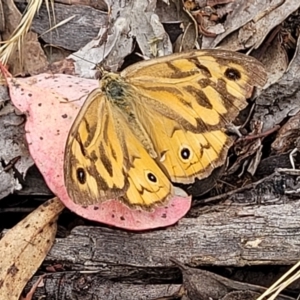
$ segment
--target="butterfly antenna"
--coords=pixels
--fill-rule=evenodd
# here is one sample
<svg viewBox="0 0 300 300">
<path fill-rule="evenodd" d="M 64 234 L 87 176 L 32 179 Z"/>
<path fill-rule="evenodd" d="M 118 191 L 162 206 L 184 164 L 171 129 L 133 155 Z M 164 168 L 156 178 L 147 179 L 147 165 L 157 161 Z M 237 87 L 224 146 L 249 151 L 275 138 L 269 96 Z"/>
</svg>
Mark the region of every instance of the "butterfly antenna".
<svg viewBox="0 0 300 300">
<path fill-rule="evenodd" d="M 72 52 L 72 56 L 74 56 L 80 59 L 81 60 L 82 60 L 94 65 L 96 68 L 96 64 L 93 62 L 84 58 L 77 55 L 73 53 Z"/>
<path fill-rule="evenodd" d="M 97 71 L 95 77 L 100 80 L 102 78 L 106 71 L 105 70 L 104 65 L 105 51 L 105 47 L 106 43 L 104 43 L 103 49 L 103 53 L 101 62 L 96 64 L 96 67 Z"/>
<path fill-rule="evenodd" d="M 111 70 L 109 70 L 107 71 L 105 67 L 105 60 L 106 46 L 108 39 L 109 32 L 111 23 L 111 5 L 107 5 L 108 9 L 107 14 L 108 14 L 108 18 L 106 26 L 106 30 L 103 33 L 100 39 L 99 44 L 101 47 L 103 44 L 103 50 L 102 59 L 101 63 L 97 65 L 98 77 L 96 78 L 102 78 L 104 74 Z"/>
</svg>

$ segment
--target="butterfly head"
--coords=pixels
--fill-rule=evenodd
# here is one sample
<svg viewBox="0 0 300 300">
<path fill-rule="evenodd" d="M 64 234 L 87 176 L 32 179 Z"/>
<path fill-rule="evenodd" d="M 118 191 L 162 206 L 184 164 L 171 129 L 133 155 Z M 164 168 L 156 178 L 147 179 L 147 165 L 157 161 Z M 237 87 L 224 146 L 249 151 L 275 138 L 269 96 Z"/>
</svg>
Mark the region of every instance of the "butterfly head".
<svg viewBox="0 0 300 300">
<path fill-rule="evenodd" d="M 122 104 L 128 96 L 130 89 L 128 85 L 120 75 L 108 72 L 106 72 L 103 77 L 100 83 L 100 87 L 102 91 L 107 97 L 110 101 L 118 106 L 122 105 Z"/>
</svg>

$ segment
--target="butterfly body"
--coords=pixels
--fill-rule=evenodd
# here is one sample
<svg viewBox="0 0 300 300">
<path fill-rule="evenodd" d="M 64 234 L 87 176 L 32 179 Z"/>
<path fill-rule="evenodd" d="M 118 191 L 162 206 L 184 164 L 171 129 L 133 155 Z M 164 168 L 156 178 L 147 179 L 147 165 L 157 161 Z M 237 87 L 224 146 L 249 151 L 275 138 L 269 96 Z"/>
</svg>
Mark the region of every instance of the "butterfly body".
<svg viewBox="0 0 300 300">
<path fill-rule="evenodd" d="M 122 118 L 124 124 L 124 121 L 129 125 L 130 129 L 143 145 L 148 152 L 153 158 L 157 157 L 150 138 L 148 134 L 139 120 L 140 118 L 136 109 L 135 103 L 137 103 L 140 99 L 137 97 L 138 93 L 131 85 L 126 82 L 126 79 L 117 74 L 110 73 L 106 72 L 102 80 L 100 88 L 102 92 L 106 96 L 109 103 L 113 108 L 113 112 L 115 112 L 114 120 L 119 123 L 118 119 Z"/>
<path fill-rule="evenodd" d="M 111 199 L 118 199 L 130 206 L 137 206 L 146 210 L 165 203 L 175 194 L 172 182 L 191 183 L 197 178 L 205 178 L 217 167 L 223 164 L 232 141 L 224 132 L 224 126 L 235 118 L 240 110 L 247 105 L 246 98 L 250 96 L 254 85 L 263 85 L 266 75 L 261 64 L 251 57 L 226 51 L 210 50 L 178 54 L 138 63 L 117 74 L 105 73 L 100 83 L 100 87 L 92 92 L 81 109 L 71 129 L 66 147 L 65 160 L 65 180 L 68 192 L 75 203 L 86 205 L 96 204 Z"/>
</svg>

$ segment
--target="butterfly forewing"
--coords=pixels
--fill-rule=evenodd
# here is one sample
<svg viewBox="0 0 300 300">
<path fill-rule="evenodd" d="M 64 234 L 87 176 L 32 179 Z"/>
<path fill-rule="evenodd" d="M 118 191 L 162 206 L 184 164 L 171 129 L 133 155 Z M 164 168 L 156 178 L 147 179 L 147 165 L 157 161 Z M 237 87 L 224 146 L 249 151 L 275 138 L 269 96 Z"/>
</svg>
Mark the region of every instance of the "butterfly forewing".
<svg viewBox="0 0 300 300">
<path fill-rule="evenodd" d="M 266 80 L 266 73 L 263 67 L 257 60 L 252 57 L 237 53 L 228 51 L 212 50 L 202 50 L 176 54 L 142 62 L 134 65 L 124 70 L 121 74 L 127 82 L 137 87 L 137 90 L 143 95 L 148 94 L 149 98 L 158 100 L 152 104 L 159 109 L 161 103 L 168 107 L 173 109 L 177 115 L 181 116 L 194 126 L 197 118 L 209 125 L 213 125 L 217 124 L 219 128 L 224 127 L 225 120 L 230 121 L 236 117 L 239 111 L 247 106 L 246 98 L 250 97 L 254 86 L 263 86 Z"/>
<path fill-rule="evenodd" d="M 223 164 L 232 141 L 224 132 L 225 125 L 233 121 L 241 109 L 245 108 L 247 104 L 246 98 L 250 97 L 254 86 L 262 86 L 267 78 L 263 67 L 256 59 L 240 54 L 227 51 L 210 50 L 208 51 L 196 51 L 184 54 L 178 54 L 160 58 L 153 61 L 147 61 L 128 68 L 121 73 L 125 80 L 136 88 L 135 106 L 141 122 L 150 136 L 158 154 L 158 162 L 173 181 L 181 183 L 191 183 L 197 178 L 205 178 L 211 173 L 213 169 Z"/>
</svg>

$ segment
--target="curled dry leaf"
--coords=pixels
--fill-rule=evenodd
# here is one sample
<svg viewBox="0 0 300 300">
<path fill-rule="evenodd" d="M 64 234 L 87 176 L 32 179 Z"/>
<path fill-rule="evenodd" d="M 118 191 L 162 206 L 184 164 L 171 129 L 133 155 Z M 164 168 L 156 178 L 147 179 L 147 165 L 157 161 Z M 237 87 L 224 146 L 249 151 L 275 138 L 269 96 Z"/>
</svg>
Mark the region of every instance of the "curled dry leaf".
<svg viewBox="0 0 300 300">
<path fill-rule="evenodd" d="M 239 50 L 252 48 L 257 49 L 263 42 L 267 36 L 273 29 L 284 21 L 290 15 L 300 7 L 300 3 L 298 1 L 290 0 L 275 0 L 271 3 L 267 1 L 249 0 L 247 1 L 237 0 L 232 3 L 232 11 L 224 23 L 225 32 L 219 35 L 215 39 L 207 38 L 207 37 L 203 39 L 203 48 L 214 48 L 217 46 L 221 46 L 221 48 L 235 51 Z"/>
<path fill-rule="evenodd" d="M 26 174 L 29 167 L 33 165 L 33 162 L 26 145 L 24 126 L 24 117 L 16 114 L 15 108 L 9 100 L 9 96 L 7 93 L 7 88 L 4 86 L 0 86 L 0 132 L 1 130 L 0 139 L 0 156 L 1 160 L 0 169 L 0 200 L 13 192 L 22 189 L 22 187 L 18 179 L 14 173 L 18 172 L 25 177 Z"/>
<path fill-rule="evenodd" d="M 286 49 L 282 46 L 282 42 L 280 41 L 279 34 L 276 34 L 274 38 L 270 42 L 266 47 L 266 44 L 258 50 L 253 52 L 254 57 L 260 57 L 260 61 L 264 64 L 268 73 L 268 77 L 267 82 L 263 89 L 265 89 L 274 83 L 278 82 L 283 75 L 286 71 L 288 67 L 289 61 Z"/>
<path fill-rule="evenodd" d="M 66 75 L 56 75 L 43 74 L 23 80 L 19 79 L 8 78 L 8 82 L 11 98 L 15 106 L 27 115 L 26 130 L 26 137 L 32 157 L 46 180 L 48 186 L 70 210 L 85 218 L 118 227 L 131 230 L 144 230 L 168 226 L 175 223 L 186 214 L 190 207 L 191 203 L 191 199 L 185 195 L 179 195 L 170 200 L 167 206 L 157 207 L 150 211 L 145 211 L 130 208 L 119 201 L 113 199 L 108 201 L 103 202 L 98 205 L 92 205 L 84 207 L 76 204 L 69 198 L 64 183 L 64 171 L 63 166 L 65 145 L 69 130 L 76 116 L 81 105 L 89 92 L 98 86 L 98 81 L 85 79 Z"/>
<path fill-rule="evenodd" d="M 300 135 L 300 112 L 298 112 L 295 116 L 291 117 L 280 129 L 275 140 L 271 145 L 272 149 L 276 154 L 280 153 L 284 153 L 291 150 L 297 146 L 296 142 Z"/>
<path fill-rule="evenodd" d="M 36 271 L 44 259 L 51 247 L 55 238 L 57 226 L 56 221 L 59 214 L 64 207 L 57 197 L 46 202 L 39 207 L 6 233 L 0 242 L 0 299 L 18 300 L 24 287 L 28 281 Z"/>
<path fill-rule="evenodd" d="M 256 100 L 256 105 L 254 111 L 253 120 L 261 120 L 263 123 L 262 133 L 273 128 L 277 125 L 282 124 L 286 118 L 296 115 L 300 110 L 299 104 L 300 90 L 300 78 L 299 74 L 300 54 L 300 44 L 298 40 L 297 47 L 293 58 L 291 61 L 287 70 L 280 79 L 280 80 L 273 84 L 268 88 L 264 90 Z"/>
<path fill-rule="evenodd" d="M 137 44 L 143 56 L 148 57 L 162 56 L 172 53 L 172 45 L 158 16 L 154 12 L 157 1 L 138 0 L 140 1 L 128 1 L 126 6 L 122 6 L 119 1 L 112 1 L 109 12 L 107 23 L 100 27 L 98 35 L 78 51 L 69 57 L 74 60 L 76 73 L 85 78 L 95 78 L 95 64 L 102 64 L 112 71 L 117 71 L 123 63 L 125 58 L 128 54 L 132 53 L 135 48 L 135 44 Z"/>
</svg>

